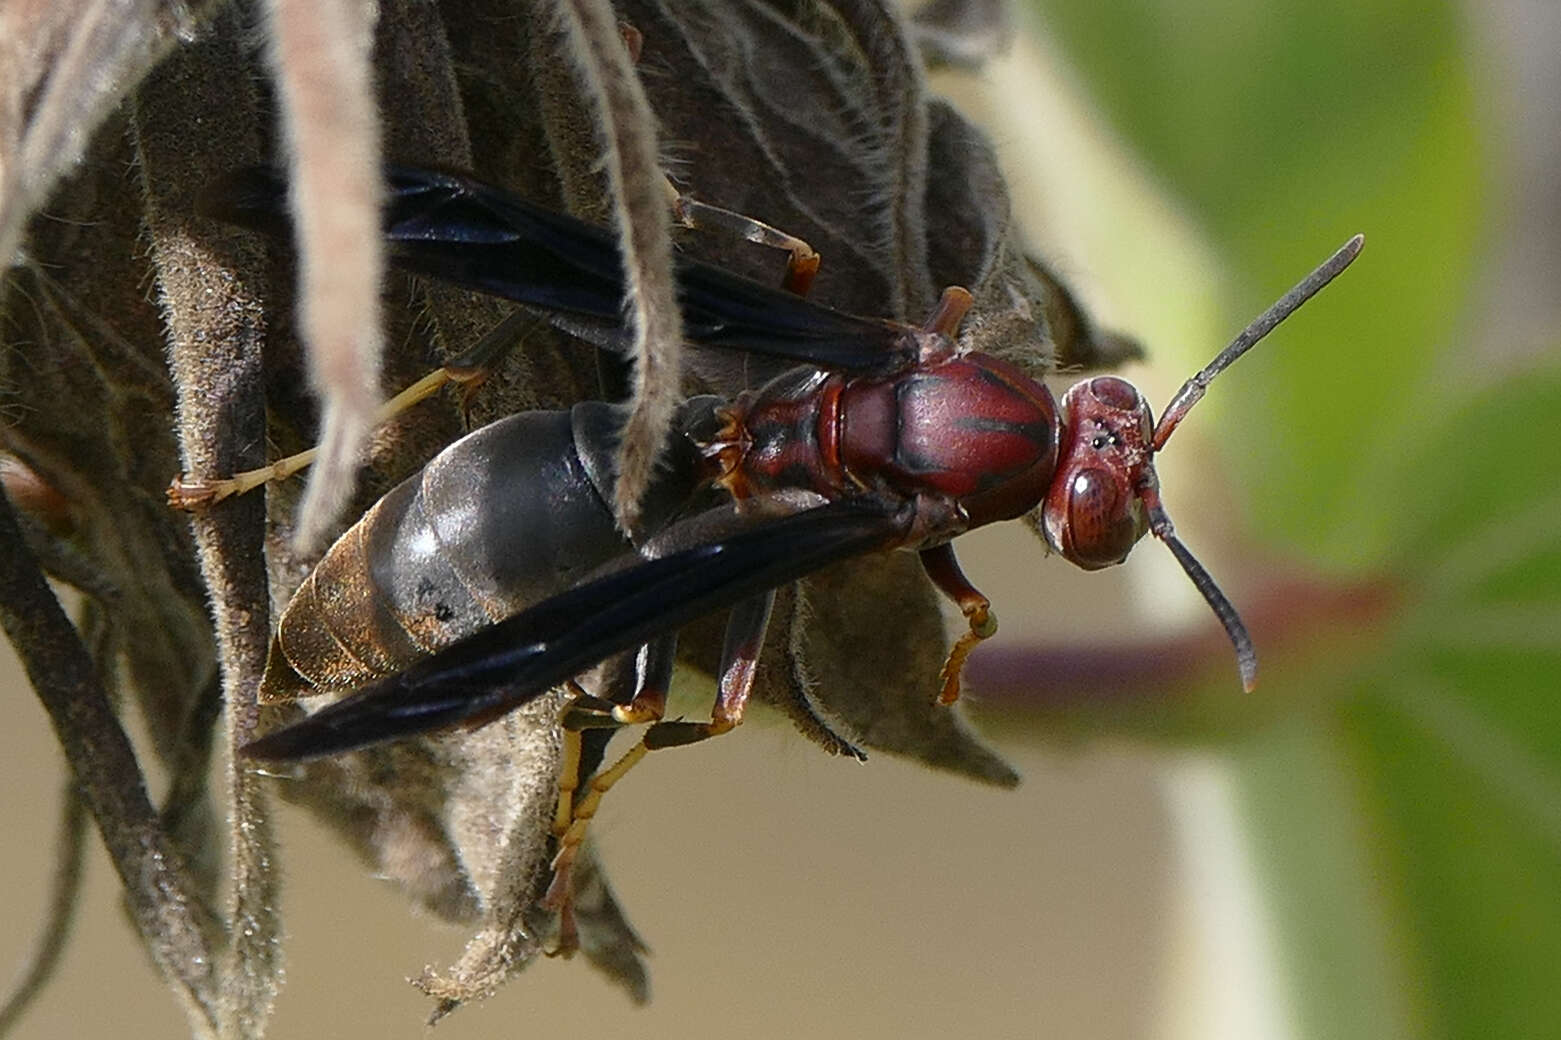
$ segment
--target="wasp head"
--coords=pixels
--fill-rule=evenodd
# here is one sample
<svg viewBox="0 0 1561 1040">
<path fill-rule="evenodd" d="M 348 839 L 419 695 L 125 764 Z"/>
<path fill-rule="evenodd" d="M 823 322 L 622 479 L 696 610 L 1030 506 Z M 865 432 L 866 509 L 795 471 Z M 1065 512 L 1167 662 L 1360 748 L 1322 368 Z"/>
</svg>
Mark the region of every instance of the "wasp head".
<svg viewBox="0 0 1561 1040">
<path fill-rule="evenodd" d="M 1081 568 L 1094 570 L 1120 563 L 1150 526 L 1141 488 L 1152 482 L 1152 423 L 1149 405 L 1133 385 L 1113 376 L 1102 376 L 1076 383 L 1063 397 L 1064 422 L 1060 460 L 1043 503 L 1043 530 L 1053 549 Z"/>
</svg>

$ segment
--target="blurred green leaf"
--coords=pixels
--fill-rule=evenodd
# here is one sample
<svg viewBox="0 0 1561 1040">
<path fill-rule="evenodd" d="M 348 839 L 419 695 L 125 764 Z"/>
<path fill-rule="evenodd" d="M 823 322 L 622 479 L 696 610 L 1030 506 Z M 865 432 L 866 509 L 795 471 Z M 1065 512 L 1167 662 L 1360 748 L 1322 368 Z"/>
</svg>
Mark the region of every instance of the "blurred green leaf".
<svg viewBox="0 0 1561 1040">
<path fill-rule="evenodd" d="M 1371 569 L 1393 545 L 1398 525 L 1394 511 L 1374 499 L 1379 468 L 1416 439 L 1423 413 L 1441 406 L 1446 389 L 1428 385 L 1439 354 L 1459 348 L 1453 336 L 1474 269 L 1478 231 L 1484 219 L 1483 147 L 1457 11 L 1452 7 L 1386 0 L 1357 3 L 1119 0 L 1080 4 L 1035 0 L 1048 30 L 1061 40 L 1109 118 L 1198 215 L 1240 276 L 1225 303 L 1266 298 L 1289 286 L 1354 231 L 1367 233 L 1367 250 L 1352 270 L 1226 378 L 1222 396 L 1244 414 L 1231 424 L 1251 433 L 1235 455 L 1243 487 L 1253 490 L 1253 519 L 1262 531 L 1336 568 Z M 1232 331 L 1255 310 L 1247 301 L 1231 319 Z"/>
<path fill-rule="evenodd" d="M 1555 966 L 1561 962 L 1561 791 L 1554 772 L 1555 744 L 1538 756 L 1507 730 L 1482 718 L 1479 692 L 1425 685 L 1359 701 L 1344 712 L 1353 758 L 1374 802 L 1375 855 L 1394 895 L 1392 908 L 1409 943 L 1410 961 L 1426 999 L 1429 1036 L 1539 1038 L 1554 1036 L 1561 1014 L 1561 990 L 1555 986 Z"/>
<path fill-rule="evenodd" d="M 1363 791 L 1340 739 L 1341 726 L 1331 712 L 1296 712 L 1235 752 L 1234 763 L 1240 783 L 1242 816 L 1253 843 L 1260 873 L 1268 880 L 1266 898 L 1283 940 L 1283 958 L 1301 1036 L 1382 1040 L 1424 1036 L 1420 980 L 1405 964 L 1388 894 L 1392 884 L 1373 860 Z"/>
<path fill-rule="evenodd" d="M 1394 571 L 1406 588 L 1401 609 L 1378 653 L 1355 659 L 1353 679 L 1326 681 L 1321 723 L 1332 739 L 1314 743 L 1311 755 L 1277 754 L 1267 734 L 1238 750 L 1250 827 L 1273 883 L 1310 1035 L 1377 1037 L 1381 1029 L 1364 1027 L 1394 1002 L 1390 991 L 1330 977 L 1327 965 L 1375 957 L 1377 974 L 1396 974 L 1418 1025 L 1413 1035 L 1466 1038 L 1552 1037 L 1561 1018 L 1561 989 L 1553 983 L 1561 955 L 1561 714 L 1555 697 L 1561 668 L 1561 523 L 1561 454 L 1515 443 L 1513 431 L 1553 430 L 1561 420 L 1561 372 L 1541 370 L 1427 420 L 1417 450 L 1384 485 L 1410 508 Z M 1349 796 L 1324 813 L 1297 783 L 1343 770 Z M 1336 919 L 1338 906 L 1358 906 L 1369 892 L 1394 941 Z M 1317 869 L 1318 850 L 1337 850 L 1343 834 L 1359 846 L 1355 854 L 1323 857 L 1330 870 Z M 1316 678 L 1304 669 L 1281 680 L 1288 691 Z M 1342 1018 L 1336 1001 L 1365 1000 Z M 1310 895 L 1304 906 L 1287 895 L 1297 889 Z M 1295 723 L 1280 720 L 1270 732 L 1283 732 Z"/>
<path fill-rule="evenodd" d="M 1561 459 L 1552 432 L 1561 426 L 1561 370 L 1536 371 L 1482 392 L 1482 372 L 1447 383 L 1458 364 L 1487 209 L 1485 147 L 1458 9 L 1396 1 L 1255 4 L 1036 0 L 1044 19 L 1113 122 L 1194 212 L 1237 272 L 1231 299 L 1264 298 L 1291 284 L 1351 231 L 1366 231 L 1368 247 L 1356 267 L 1225 379 L 1226 428 L 1245 431 L 1233 459 L 1257 531 L 1340 581 L 1386 594 L 1375 617 L 1308 617 L 1297 607 L 1283 651 L 1268 654 L 1256 701 L 1233 698 L 1223 673 L 1195 690 L 1064 707 L 1046 720 L 1050 732 L 1134 732 L 1160 742 L 1212 741 L 1227 751 L 1283 941 L 1303 1036 L 1551 1037 L 1561 1024 L 1561 702 Z"/>
<path fill-rule="evenodd" d="M 1460 1037 L 1552 1037 L 1561 1018 L 1561 989 L 1554 985 L 1556 964 L 1561 964 L 1561 714 L 1555 697 L 1561 666 L 1561 582 L 1555 577 L 1561 554 L 1561 454 L 1515 442 L 1512 431 L 1552 431 L 1561 417 L 1561 371 L 1538 372 L 1498 387 L 1432 427 L 1405 469 L 1403 493 L 1420 519 L 1403 543 L 1403 569 L 1416 584 L 1395 651 L 1384 662 L 1370 696 L 1341 706 L 1352 755 L 1376 804 L 1378 857 L 1402 887 L 1398 908 L 1424 979 L 1431 1015 L 1440 1035 Z"/>
</svg>

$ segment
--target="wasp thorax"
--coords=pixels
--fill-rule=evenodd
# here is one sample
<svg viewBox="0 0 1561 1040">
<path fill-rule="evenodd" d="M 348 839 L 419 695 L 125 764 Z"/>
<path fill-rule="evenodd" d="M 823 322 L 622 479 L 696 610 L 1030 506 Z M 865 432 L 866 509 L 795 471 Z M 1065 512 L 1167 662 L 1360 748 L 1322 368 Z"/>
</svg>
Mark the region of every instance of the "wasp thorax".
<svg viewBox="0 0 1561 1040">
<path fill-rule="evenodd" d="M 1062 455 L 1043 507 L 1043 526 L 1053 549 L 1080 567 L 1092 570 L 1120 563 L 1147 529 L 1147 516 L 1138 491 L 1149 472 L 1152 426 L 1149 408 L 1135 387 L 1121 378 L 1103 376 L 1077 383 L 1062 399 L 1065 416 Z"/>
<path fill-rule="evenodd" d="M 928 366 L 909 377 L 898 375 L 889 380 L 859 379 L 851 383 L 841 397 L 839 455 L 846 468 L 864 485 L 874 479 L 905 495 L 929 492 L 955 499 L 973 527 L 1021 516 L 1041 500 L 1055 471 L 1061 435 L 1056 404 L 1049 390 L 1012 364 L 977 352 Z"/>
</svg>

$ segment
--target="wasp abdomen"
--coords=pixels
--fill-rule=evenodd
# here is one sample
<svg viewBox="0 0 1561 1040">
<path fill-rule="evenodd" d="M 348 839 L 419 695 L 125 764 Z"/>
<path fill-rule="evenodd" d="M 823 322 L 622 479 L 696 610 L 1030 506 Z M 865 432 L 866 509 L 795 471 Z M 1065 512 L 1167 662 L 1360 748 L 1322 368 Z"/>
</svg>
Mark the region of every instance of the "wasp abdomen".
<svg viewBox="0 0 1561 1040">
<path fill-rule="evenodd" d="M 474 432 L 444 450 L 419 472 L 386 495 L 330 548 L 283 613 L 262 684 L 262 700 L 281 700 L 316 692 L 353 689 L 402 670 L 423 657 L 570 586 L 613 557 L 631 551 L 606 506 L 611 488 L 597 488 L 575 439 L 580 417 L 562 411 L 519 413 Z M 593 444 L 583 449 L 589 457 L 611 448 Z M 606 409 L 597 403 L 574 409 Z"/>
</svg>

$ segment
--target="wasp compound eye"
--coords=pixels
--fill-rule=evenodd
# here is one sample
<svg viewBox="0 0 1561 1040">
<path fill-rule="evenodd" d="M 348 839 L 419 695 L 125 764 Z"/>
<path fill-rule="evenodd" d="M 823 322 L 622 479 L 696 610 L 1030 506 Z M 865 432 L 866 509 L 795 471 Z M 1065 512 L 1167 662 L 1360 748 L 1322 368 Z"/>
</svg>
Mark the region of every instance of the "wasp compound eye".
<svg viewBox="0 0 1561 1040">
<path fill-rule="evenodd" d="M 1095 399 L 1108 407 L 1124 411 L 1131 411 L 1140 407 L 1141 399 L 1137 389 L 1130 383 L 1120 378 L 1111 376 L 1101 376 L 1088 381 L 1087 385 L 1090 393 Z"/>
<path fill-rule="evenodd" d="M 1087 468 L 1076 471 L 1066 482 L 1054 487 L 1052 495 L 1062 499 L 1055 505 L 1048 503 L 1048 516 L 1058 516 L 1061 525 L 1053 542 L 1060 553 L 1083 569 L 1097 569 L 1121 563 L 1145 531 L 1144 512 L 1136 495 L 1115 473 L 1103 469 Z"/>
</svg>

